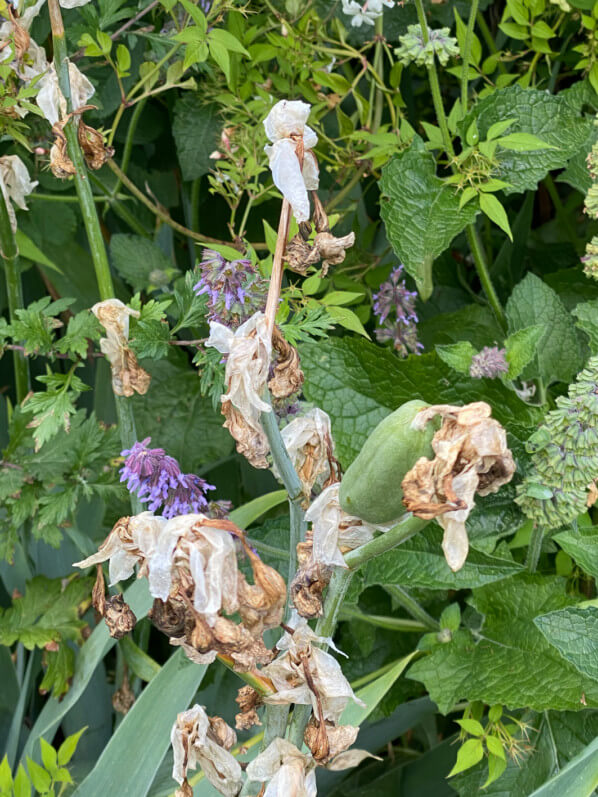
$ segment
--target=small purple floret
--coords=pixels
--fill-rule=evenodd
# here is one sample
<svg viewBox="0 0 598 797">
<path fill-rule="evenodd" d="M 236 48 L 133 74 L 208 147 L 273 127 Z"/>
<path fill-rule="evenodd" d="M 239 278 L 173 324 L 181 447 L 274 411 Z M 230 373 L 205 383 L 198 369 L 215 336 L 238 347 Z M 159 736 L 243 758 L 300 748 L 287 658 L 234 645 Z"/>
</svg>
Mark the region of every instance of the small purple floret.
<svg viewBox="0 0 598 797">
<path fill-rule="evenodd" d="M 502 373 L 507 373 L 509 369 L 506 359 L 506 350 L 497 348 L 497 346 L 491 347 L 486 346 L 477 354 L 473 356 L 470 368 L 470 376 L 473 378 L 495 378 Z"/>
<path fill-rule="evenodd" d="M 167 455 L 162 448 L 147 448 L 152 439 L 148 437 L 141 442 L 135 442 L 131 448 L 120 452 L 126 459 L 120 471 L 120 482 L 127 482 L 127 489 L 131 492 L 136 492 L 141 501 L 148 504 L 148 509 L 154 513 L 161 509 L 163 517 L 170 518 L 185 514 L 205 512 L 209 508 L 205 493 L 216 488 L 194 474 L 182 474 L 177 460 Z"/>
<path fill-rule="evenodd" d="M 417 326 L 418 318 L 415 312 L 415 301 L 417 297 L 417 293 L 408 290 L 404 279 L 400 280 L 403 270 L 402 263 L 391 272 L 389 279 L 380 285 L 378 293 L 374 294 L 373 310 L 378 319 L 379 327 L 374 331 L 379 342 L 391 341 L 394 348 L 402 357 L 406 357 L 409 353 L 419 354 L 423 346 L 417 339 Z"/>
<path fill-rule="evenodd" d="M 243 258 L 233 261 L 228 261 L 219 253 L 210 249 L 203 249 L 203 259 L 200 263 L 201 277 L 194 287 L 196 295 L 208 295 L 208 321 L 216 321 L 235 328 L 252 316 L 256 311 L 264 309 L 266 300 L 267 284 L 251 261 Z"/>
</svg>

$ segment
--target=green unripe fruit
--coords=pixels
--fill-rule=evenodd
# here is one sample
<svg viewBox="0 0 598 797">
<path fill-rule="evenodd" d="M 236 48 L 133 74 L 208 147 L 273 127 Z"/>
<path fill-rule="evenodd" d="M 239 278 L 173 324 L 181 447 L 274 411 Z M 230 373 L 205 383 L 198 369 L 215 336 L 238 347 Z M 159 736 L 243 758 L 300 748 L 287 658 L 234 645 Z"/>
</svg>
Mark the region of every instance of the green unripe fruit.
<svg viewBox="0 0 598 797">
<path fill-rule="evenodd" d="M 412 429 L 411 424 L 418 412 L 430 406 L 423 401 L 413 400 L 404 404 L 380 422 L 366 441 L 362 449 L 343 477 L 340 488 L 340 505 L 345 512 L 373 524 L 386 524 L 404 514 L 402 483 L 404 477 L 420 457 L 434 458 L 431 442 L 438 425 L 430 421 L 422 431 Z"/>
</svg>

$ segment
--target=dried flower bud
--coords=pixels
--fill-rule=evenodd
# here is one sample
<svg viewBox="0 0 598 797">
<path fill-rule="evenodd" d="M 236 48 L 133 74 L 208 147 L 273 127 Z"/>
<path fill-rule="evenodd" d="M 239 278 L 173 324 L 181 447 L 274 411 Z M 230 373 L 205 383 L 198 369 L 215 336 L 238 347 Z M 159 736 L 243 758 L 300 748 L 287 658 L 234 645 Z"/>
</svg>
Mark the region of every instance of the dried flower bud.
<svg viewBox="0 0 598 797">
<path fill-rule="evenodd" d="M 196 705 L 190 709 L 179 714 L 172 730 L 171 738 L 174 760 L 172 776 L 181 786 L 186 782 L 188 770 L 194 770 L 199 763 L 206 777 L 218 792 L 229 797 L 236 797 L 243 783 L 241 767 L 234 757 L 215 740 L 212 725 L 203 707 Z M 229 729 L 233 736 L 235 731 Z"/>
<path fill-rule="evenodd" d="M 59 179 L 67 179 L 76 174 L 76 169 L 67 152 L 67 140 L 62 131 L 62 127 L 58 122 L 52 128 L 55 135 L 55 139 L 50 151 L 50 168 L 54 176 Z"/>
<path fill-rule="evenodd" d="M 300 101 L 283 100 L 275 104 L 264 121 L 265 132 L 272 144 L 264 147 L 268 156 L 274 183 L 291 205 L 296 220 L 300 223 L 308 220 L 310 216 L 308 191 L 317 190 L 319 183 L 318 167 L 315 157 L 311 151 L 317 142 L 317 137 L 314 131 L 306 125 L 311 106 Z"/>
<path fill-rule="evenodd" d="M 344 261 L 347 249 L 353 246 L 355 241 L 355 234 L 352 232 L 345 236 L 337 238 L 328 231 L 323 231 L 316 234 L 313 244 L 309 244 L 305 237 L 299 232 L 289 243 L 285 252 L 285 261 L 290 269 L 305 276 L 309 267 L 322 261 L 322 276 L 326 276 L 330 265 L 338 265 Z"/>
<path fill-rule="evenodd" d="M 262 704 L 261 695 L 249 685 L 245 685 L 238 690 L 238 694 L 234 701 L 238 703 L 241 712 L 235 715 L 235 725 L 238 730 L 246 730 L 256 725 L 261 725 L 256 709 Z"/>
<path fill-rule="evenodd" d="M 304 415 L 293 420 L 283 429 L 281 434 L 285 447 L 302 483 L 304 493 L 308 500 L 315 485 L 322 486 L 327 482 L 337 467 L 337 463 L 334 457 L 334 447 L 329 416 L 318 407 L 310 410 Z M 274 475 L 279 476 L 275 467 Z"/>
<path fill-rule="evenodd" d="M 507 446 L 505 431 L 497 421 L 490 418 L 492 408 L 482 401 L 463 406 L 435 405 L 420 411 L 413 421 L 412 427 L 422 429 L 435 415 L 442 415 L 442 425 L 433 437 L 432 446 L 436 456 L 432 461 L 422 456 L 406 475 L 402 483 L 405 507 L 417 516 L 428 519 L 437 518 L 444 531 L 443 548 L 448 565 L 455 572 L 465 563 L 469 546 L 465 522 L 474 505 L 474 494 L 486 495 L 497 491 L 501 486 L 510 481 L 515 471 L 515 463 Z"/>
<path fill-rule="evenodd" d="M 109 631 L 111 637 L 117 639 L 121 639 L 135 627 L 137 620 L 135 615 L 124 599 L 122 593 L 105 600 L 104 619 Z"/>
<path fill-rule="evenodd" d="M 16 217 L 12 204 L 27 211 L 25 197 L 30 194 L 38 183 L 30 180 L 27 168 L 21 159 L 15 155 L 0 156 L 0 189 L 6 203 L 13 231 L 16 231 Z"/>
<path fill-rule="evenodd" d="M 67 103 L 60 89 L 54 62 L 38 81 L 39 91 L 36 97 L 37 104 L 45 117 L 53 126 L 67 117 Z M 86 104 L 95 91 L 93 86 L 86 76 L 82 74 L 74 64 L 69 62 L 68 66 L 70 83 L 72 108 L 76 110 Z"/>
<path fill-rule="evenodd" d="M 316 762 L 321 765 L 325 765 L 332 759 L 349 748 L 355 741 L 359 732 L 359 727 L 349 725 L 343 726 L 338 726 L 330 722 L 321 723 L 312 715 L 304 734 L 304 742 L 310 750 Z"/>
<path fill-rule="evenodd" d="M 115 395 L 131 396 L 136 392 L 142 395 L 146 393 L 149 387 L 151 377 L 138 363 L 134 352 L 128 347 L 129 329 L 129 316 L 139 317 L 139 312 L 129 308 L 117 299 L 110 299 L 95 304 L 91 309 L 106 331 L 108 337 L 100 339 L 100 348 L 110 362 L 112 374 L 112 385 Z"/>
<path fill-rule="evenodd" d="M 174 792 L 174 797 L 193 797 L 193 789 L 188 782 L 187 779 L 184 779 L 180 787 Z"/>
<path fill-rule="evenodd" d="M 220 746 L 228 751 L 237 743 L 237 736 L 234 730 L 220 717 L 216 716 L 212 717 L 208 717 L 210 727 L 207 735 Z"/>
<path fill-rule="evenodd" d="M 225 380 L 228 390 L 222 397 L 222 411 L 226 418 L 225 426 L 237 442 L 237 450 L 246 457 L 255 468 L 268 468 L 266 456 L 269 450 L 268 443 L 260 422 L 260 413 L 271 411 L 271 407 L 262 400 L 261 396 L 266 388 L 272 348 L 266 320 L 262 312 L 257 312 L 234 332 L 218 322 L 210 322 L 210 335 L 205 345 L 228 355 L 225 372 Z"/>
<path fill-rule="evenodd" d="M 250 780 L 269 784 L 266 792 L 269 797 L 315 797 L 316 793 L 315 768 L 314 763 L 309 756 L 303 755 L 292 743 L 282 738 L 277 738 L 247 766 L 247 775 Z"/>
</svg>

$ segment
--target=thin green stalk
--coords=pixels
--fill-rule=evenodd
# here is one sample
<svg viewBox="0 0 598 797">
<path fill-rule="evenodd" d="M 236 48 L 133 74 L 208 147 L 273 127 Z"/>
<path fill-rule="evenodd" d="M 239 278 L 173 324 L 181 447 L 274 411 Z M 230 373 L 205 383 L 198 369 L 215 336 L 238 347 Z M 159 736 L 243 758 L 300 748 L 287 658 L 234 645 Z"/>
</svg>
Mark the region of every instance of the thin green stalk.
<svg viewBox="0 0 598 797">
<path fill-rule="evenodd" d="M 16 311 L 24 307 L 23 297 L 21 275 L 18 260 L 18 248 L 11 224 L 7 203 L 0 189 L 0 252 L 4 265 L 10 321 L 16 321 Z M 29 391 L 29 375 L 28 362 L 21 351 L 13 350 L 13 360 L 16 397 L 19 404 L 23 401 Z"/>
<path fill-rule="evenodd" d="M 77 137 L 77 120 L 71 117 L 63 129 L 66 137 L 68 154 L 76 170 L 74 180 L 94 266 L 100 297 L 103 301 L 112 298 L 115 294 L 106 251 L 91 186 L 83 156 Z M 58 0 L 48 0 L 48 4 L 52 34 L 54 61 L 60 89 L 66 100 L 68 112 L 72 111 L 69 67 L 63 23 Z M 123 396 L 114 395 L 121 439 L 124 448 L 128 448 L 137 440 L 132 404 Z M 143 508 L 138 498 L 131 494 L 131 504 L 134 514 L 141 512 Z"/>
<path fill-rule="evenodd" d="M 396 666 L 399 660 L 397 659 L 385 665 L 374 671 L 370 672 L 359 678 L 351 681 L 351 686 L 353 690 L 359 689 L 360 688 L 375 680 L 388 672 Z"/>
<path fill-rule="evenodd" d="M 528 570 L 532 573 L 536 571 L 541 553 L 544 534 L 544 527 L 540 525 L 535 525 L 532 531 L 527 554 L 526 565 Z"/>
<path fill-rule="evenodd" d="M 128 128 L 125 141 L 121 163 L 121 171 L 126 174 L 129 165 L 132 152 L 133 141 L 138 123 L 142 112 L 146 103 L 145 99 L 135 105 Z M 121 182 L 118 176 L 115 185 L 111 193 L 114 198 L 120 188 Z"/>
<path fill-rule="evenodd" d="M 402 618 L 368 614 L 352 608 L 344 607 L 341 612 L 341 620 L 354 619 L 373 626 L 400 632 L 424 632 L 429 630 L 427 623 L 423 623 L 417 620 Z"/>
<path fill-rule="evenodd" d="M 37 193 L 37 192 L 29 197 L 29 201 L 47 201 L 63 203 L 72 203 L 79 204 L 79 199 L 77 196 L 60 194 L 53 194 Z M 114 198 L 120 201 L 132 201 L 132 197 L 123 194 L 119 194 Z M 94 202 L 99 203 L 105 202 L 105 197 L 94 196 Z"/>
<path fill-rule="evenodd" d="M 466 233 L 480 282 L 496 317 L 503 330 L 507 330 L 507 323 L 505 314 L 492 282 L 487 265 L 484 251 L 479 237 L 479 233 L 474 223 L 471 223 L 466 229 Z"/>
<path fill-rule="evenodd" d="M 491 53 L 497 55 L 499 51 L 494 40 L 494 38 L 487 24 L 482 12 L 478 11 L 477 16 L 477 23 L 485 42 Z M 497 64 L 499 71 L 503 74 L 507 74 L 507 69 L 505 65 L 502 61 L 498 60 Z"/>
<path fill-rule="evenodd" d="M 469 69 L 469 64 L 471 52 L 471 47 L 478 8 L 479 0 L 471 0 L 470 12 L 462 56 L 461 97 L 462 112 L 466 115 L 468 107 L 468 91 Z"/>
<path fill-rule="evenodd" d="M 349 570 L 354 571 L 371 559 L 389 551 L 412 537 L 428 525 L 429 521 L 410 515 L 388 531 L 380 535 L 369 542 L 347 553 L 344 558 Z"/>
<path fill-rule="evenodd" d="M 95 197 L 96 201 L 105 201 L 107 206 L 129 226 L 133 231 L 142 236 L 151 239 L 152 235 L 148 231 L 131 211 L 118 199 L 113 197 L 111 191 L 100 179 L 95 173 L 89 171 L 89 177 L 91 181 L 104 195 L 104 197 Z M 132 196 L 125 199 L 131 200 Z"/>
<path fill-rule="evenodd" d="M 383 15 L 381 14 L 375 21 L 375 34 L 377 38 L 375 47 L 374 62 L 374 67 L 382 82 L 384 78 L 383 45 Z M 382 118 L 384 103 L 384 94 L 381 88 L 377 84 L 376 88 L 374 104 L 374 112 L 372 130 L 374 133 L 378 131 Z"/>
<path fill-rule="evenodd" d="M 405 589 L 398 585 L 386 585 L 385 590 L 393 599 L 397 603 L 415 619 L 425 625 L 428 630 L 432 631 L 439 630 L 440 626 L 439 622 L 428 613 Z"/>
</svg>

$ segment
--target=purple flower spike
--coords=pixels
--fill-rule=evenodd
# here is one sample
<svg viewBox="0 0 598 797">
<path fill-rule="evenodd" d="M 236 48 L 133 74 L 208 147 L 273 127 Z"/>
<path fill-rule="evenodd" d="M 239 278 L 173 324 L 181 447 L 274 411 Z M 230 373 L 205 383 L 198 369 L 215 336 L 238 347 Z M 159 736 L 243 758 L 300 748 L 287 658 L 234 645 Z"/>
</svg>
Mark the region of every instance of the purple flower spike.
<svg viewBox="0 0 598 797">
<path fill-rule="evenodd" d="M 155 512 L 161 509 L 164 517 L 169 518 L 179 515 L 204 512 L 208 510 L 206 492 L 216 488 L 194 474 L 182 474 L 177 460 L 167 455 L 162 448 L 147 448 L 152 438 L 147 438 L 140 442 L 136 442 L 130 449 L 120 452 L 126 459 L 120 471 L 120 482 L 126 481 L 128 490 L 136 493 L 141 501 L 148 504 L 148 510 Z"/>
<path fill-rule="evenodd" d="M 403 270 L 402 263 L 391 272 L 389 279 L 380 285 L 380 289 L 373 297 L 373 310 L 378 319 L 379 327 L 374 331 L 379 342 L 391 341 L 394 348 L 402 357 L 406 357 L 409 353 L 419 354 L 423 348 L 422 344 L 418 342 L 416 325 L 418 320 L 415 310 L 415 301 L 417 297 L 417 293 L 408 290 L 404 279 L 400 280 Z"/>
<path fill-rule="evenodd" d="M 201 278 L 193 288 L 197 296 L 208 294 L 208 321 L 217 321 L 233 328 L 237 327 L 259 310 L 263 310 L 265 306 L 267 287 L 266 282 L 248 259 L 228 261 L 216 251 L 204 248 L 203 259 L 199 265 L 201 272 Z"/>
<path fill-rule="evenodd" d="M 499 349 L 497 346 L 491 347 L 486 346 L 477 354 L 473 356 L 470 368 L 470 376 L 474 378 L 496 378 L 502 373 L 507 373 L 509 369 L 505 356 L 506 354 L 506 349 Z"/>
</svg>

